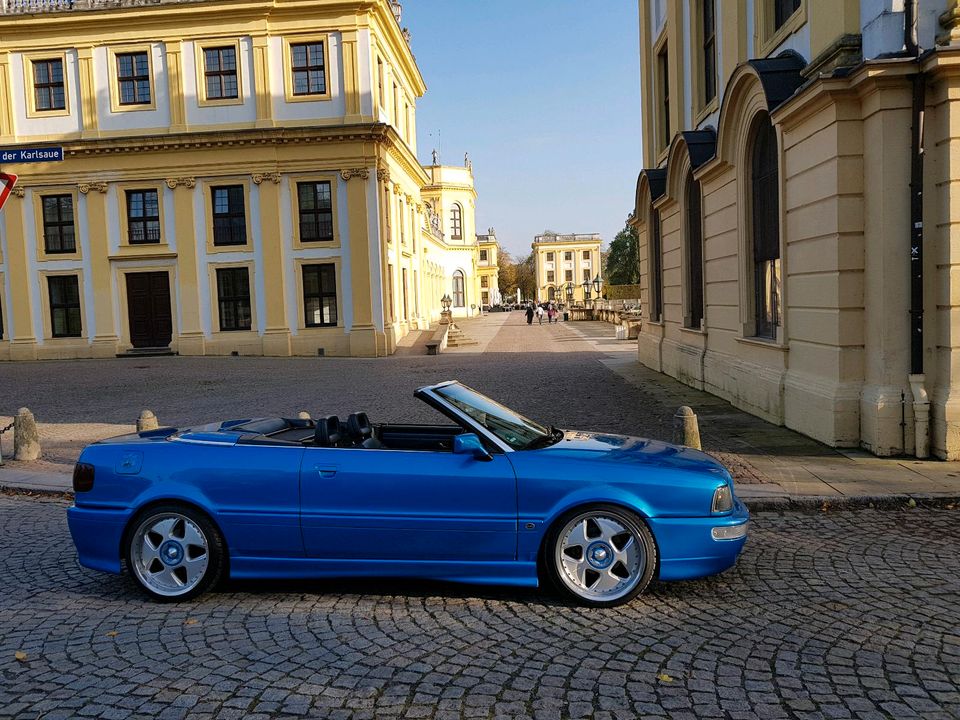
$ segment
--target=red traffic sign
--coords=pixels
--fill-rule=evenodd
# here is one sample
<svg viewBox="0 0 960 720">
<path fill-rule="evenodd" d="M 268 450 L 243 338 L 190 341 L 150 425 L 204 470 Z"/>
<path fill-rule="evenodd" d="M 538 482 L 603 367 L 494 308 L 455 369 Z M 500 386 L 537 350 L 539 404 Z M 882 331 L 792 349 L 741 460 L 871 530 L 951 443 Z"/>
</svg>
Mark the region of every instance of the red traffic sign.
<svg viewBox="0 0 960 720">
<path fill-rule="evenodd" d="M 13 189 L 17 185 L 18 176 L 14 174 L 4 173 L 0 172 L 0 210 L 2 210 Z"/>
</svg>

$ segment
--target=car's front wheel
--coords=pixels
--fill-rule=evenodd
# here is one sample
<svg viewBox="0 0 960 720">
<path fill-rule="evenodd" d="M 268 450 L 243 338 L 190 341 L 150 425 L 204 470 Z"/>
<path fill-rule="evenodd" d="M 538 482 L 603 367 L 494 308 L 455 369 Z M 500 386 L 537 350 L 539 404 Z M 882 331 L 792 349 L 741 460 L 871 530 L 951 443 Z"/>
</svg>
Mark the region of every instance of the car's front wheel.
<svg viewBox="0 0 960 720">
<path fill-rule="evenodd" d="M 646 589 L 654 574 L 657 562 L 657 549 L 652 535 L 644 522 L 633 513 L 612 505 L 599 505 L 587 508 L 581 508 L 568 514 L 555 523 L 546 547 L 545 559 L 555 584 L 565 594 L 581 604 L 598 607 L 610 607 L 628 602 Z"/>
<path fill-rule="evenodd" d="M 150 508 L 135 519 L 127 538 L 126 557 L 129 570 L 145 592 L 158 601 L 179 601 L 198 596 L 211 588 L 218 582 L 223 571 L 224 557 L 224 542 L 218 529 L 205 515 L 190 507 L 173 504 Z"/>
</svg>

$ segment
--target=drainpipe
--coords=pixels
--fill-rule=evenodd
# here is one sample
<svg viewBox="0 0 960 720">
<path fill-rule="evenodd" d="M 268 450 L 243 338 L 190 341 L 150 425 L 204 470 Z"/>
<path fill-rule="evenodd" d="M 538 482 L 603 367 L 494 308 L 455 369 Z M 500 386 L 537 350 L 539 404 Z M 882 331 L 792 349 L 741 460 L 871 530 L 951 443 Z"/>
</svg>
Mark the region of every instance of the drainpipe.
<svg viewBox="0 0 960 720">
<path fill-rule="evenodd" d="M 910 338 L 911 370 L 909 381 L 913 396 L 913 403 L 915 434 L 915 455 L 919 458 L 929 457 L 930 435 L 930 404 L 925 384 L 923 334 L 923 238 L 923 131 L 925 96 L 925 79 L 918 62 L 917 72 L 913 75 L 913 91 L 911 115 L 911 154 L 910 201 L 910 273 L 911 283 Z M 918 12 L 918 0 L 904 0 L 904 43 L 907 54 L 917 61 L 920 53 L 917 30 Z"/>
</svg>

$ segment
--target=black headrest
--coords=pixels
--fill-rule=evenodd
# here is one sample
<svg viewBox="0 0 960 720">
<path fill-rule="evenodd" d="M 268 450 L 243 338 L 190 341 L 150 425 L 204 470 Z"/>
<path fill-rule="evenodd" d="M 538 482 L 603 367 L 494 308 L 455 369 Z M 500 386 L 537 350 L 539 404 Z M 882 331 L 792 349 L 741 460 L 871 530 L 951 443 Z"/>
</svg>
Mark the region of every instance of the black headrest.
<svg viewBox="0 0 960 720">
<path fill-rule="evenodd" d="M 366 413 L 361 412 L 351 414 L 348 418 L 348 428 L 351 435 L 355 437 L 366 438 L 372 436 L 372 427 Z"/>
<path fill-rule="evenodd" d="M 340 421 L 336 415 L 317 419 L 314 440 L 315 444 L 319 446 L 330 447 L 334 447 L 341 442 L 342 438 L 340 430 Z"/>
</svg>

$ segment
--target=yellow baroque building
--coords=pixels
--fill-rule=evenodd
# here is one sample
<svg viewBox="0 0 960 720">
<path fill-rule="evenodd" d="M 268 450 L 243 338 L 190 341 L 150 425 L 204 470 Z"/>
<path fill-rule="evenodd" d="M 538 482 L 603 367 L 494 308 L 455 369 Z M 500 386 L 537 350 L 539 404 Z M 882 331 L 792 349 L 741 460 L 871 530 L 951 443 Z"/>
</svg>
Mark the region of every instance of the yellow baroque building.
<svg viewBox="0 0 960 720">
<path fill-rule="evenodd" d="M 381 0 L 180 0 L 176 2 L 12 0 L 0 6 L 0 148 L 63 147 L 63 162 L 0 164 L 2 171 L 19 175 L 19 183 L 0 216 L 0 360 L 105 357 L 123 353 L 167 351 L 193 355 L 211 354 L 380 356 L 392 353 L 400 337 L 439 319 L 442 296 L 451 295 L 458 317 L 479 313 L 480 295 L 472 168 L 421 166 L 416 157 L 416 102 L 426 89 L 400 21 L 400 4 Z"/>
<path fill-rule="evenodd" d="M 601 254 L 602 238 L 598 233 L 562 234 L 547 232 L 535 237 L 532 244 L 537 302 L 553 301 L 582 303 L 596 297 L 593 282 L 601 274 Z"/>
<path fill-rule="evenodd" d="M 638 342 L 639 361 L 775 423 L 788 426 L 832 446 L 864 448 L 876 454 L 960 459 L 960 237 L 957 232 L 960 95 L 960 7 L 956 0 L 833 0 L 639 0 L 644 169 L 639 173 L 631 222 L 639 233 L 644 323 Z"/>
</svg>

